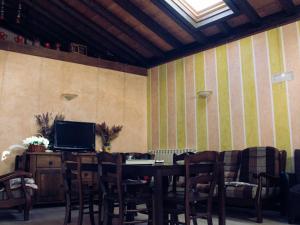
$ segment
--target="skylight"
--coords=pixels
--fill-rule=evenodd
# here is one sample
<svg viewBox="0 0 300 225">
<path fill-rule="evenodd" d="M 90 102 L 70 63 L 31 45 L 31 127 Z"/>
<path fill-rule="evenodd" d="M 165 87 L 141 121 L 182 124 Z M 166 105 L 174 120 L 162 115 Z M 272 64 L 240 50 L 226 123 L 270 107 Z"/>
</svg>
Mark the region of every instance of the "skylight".
<svg viewBox="0 0 300 225">
<path fill-rule="evenodd" d="M 199 12 L 203 10 L 205 10 L 214 6 L 223 2 L 222 0 L 185 0 L 181 2 L 185 3 L 184 2 L 186 3 L 193 9 L 197 12 Z"/>
<path fill-rule="evenodd" d="M 229 16 L 233 14 L 233 12 L 227 5 L 223 0 L 164 0 L 182 16 L 192 24 L 196 28 L 219 19 Z"/>
</svg>

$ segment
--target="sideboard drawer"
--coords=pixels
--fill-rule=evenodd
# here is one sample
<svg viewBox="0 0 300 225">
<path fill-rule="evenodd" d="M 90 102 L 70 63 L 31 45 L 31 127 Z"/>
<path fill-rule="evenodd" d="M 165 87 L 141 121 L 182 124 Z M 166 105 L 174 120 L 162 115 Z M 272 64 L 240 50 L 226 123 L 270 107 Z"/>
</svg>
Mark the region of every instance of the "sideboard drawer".
<svg viewBox="0 0 300 225">
<path fill-rule="evenodd" d="M 47 155 L 49 156 L 41 156 L 37 157 L 37 167 L 42 168 L 60 168 L 61 166 L 61 160 L 59 156 L 51 156 Z"/>
</svg>

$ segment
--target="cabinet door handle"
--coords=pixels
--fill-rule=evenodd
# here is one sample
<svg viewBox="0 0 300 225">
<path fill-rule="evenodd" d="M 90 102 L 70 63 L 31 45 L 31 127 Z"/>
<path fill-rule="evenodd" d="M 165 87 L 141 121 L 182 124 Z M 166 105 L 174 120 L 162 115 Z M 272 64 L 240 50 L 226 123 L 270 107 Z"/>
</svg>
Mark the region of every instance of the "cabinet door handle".
<svg viewBox="0 0 300 225">
<path fill-rule="evenodd" d="M 49 161 L 49 166 L 52 166 L 53 164 L 53 162 L 51 161 Z"/>
</svg>

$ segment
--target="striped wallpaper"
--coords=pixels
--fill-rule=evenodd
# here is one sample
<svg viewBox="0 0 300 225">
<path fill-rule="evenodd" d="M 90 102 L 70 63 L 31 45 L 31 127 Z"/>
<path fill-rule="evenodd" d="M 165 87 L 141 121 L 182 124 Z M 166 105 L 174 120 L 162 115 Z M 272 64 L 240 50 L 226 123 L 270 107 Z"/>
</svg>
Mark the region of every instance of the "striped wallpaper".
<svg viewBox="0 0 300 225">
<path fill-rule="evenodd" d="M 251 146 L 263 146 L 268 145 L 275 146 L 281 149 L 286 149 L 290 159 L 293 154 L 293 149 L 300 147 L 300 22 L 296 22 L 230 43 L 149 69 L 148 84 L 148 146 L 149 150 L 164 149 L 173 149 L 194 148 L 200 150 L 210 149 L 217 150 L 240 149 Z M 275 84 L 271 84 L 271 76 L 285 71 L 294 71 L 295 80 Z M 214 93 L 207 98 L 196 97 L 196 93 L 200 90 L 210 90 Z"/>
</svg>

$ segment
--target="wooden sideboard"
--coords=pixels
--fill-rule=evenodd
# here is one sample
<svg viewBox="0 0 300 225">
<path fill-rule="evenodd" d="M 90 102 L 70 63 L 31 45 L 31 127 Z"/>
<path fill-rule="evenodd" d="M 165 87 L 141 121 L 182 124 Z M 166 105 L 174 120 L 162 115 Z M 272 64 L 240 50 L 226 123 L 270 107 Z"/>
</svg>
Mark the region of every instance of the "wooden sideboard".
<svg viewBox="0 0 300 225">
<path fill-rule="evenodd" d="M 61 169 L 61 153 L 59 152 L 46 153 L 46 152 L 27 152 L 19 159 L 25 161 L 25 170 L 32 173 L 36 183 L 38 185 L 38 189 L 35 194 L 34 199 L 34 203 L 39 205 L 48 204 L 55 204 L 64 203 L 65 198 L 64 193 L 63 181 Z M 91 163 L 95 163 L 96 159 L 95 154 L 87 153 L 82 156 L 82 162 Z M 97 176 L 88 172 L 83 172 L 83 179 L 92 181 Z"/>
</svg>

